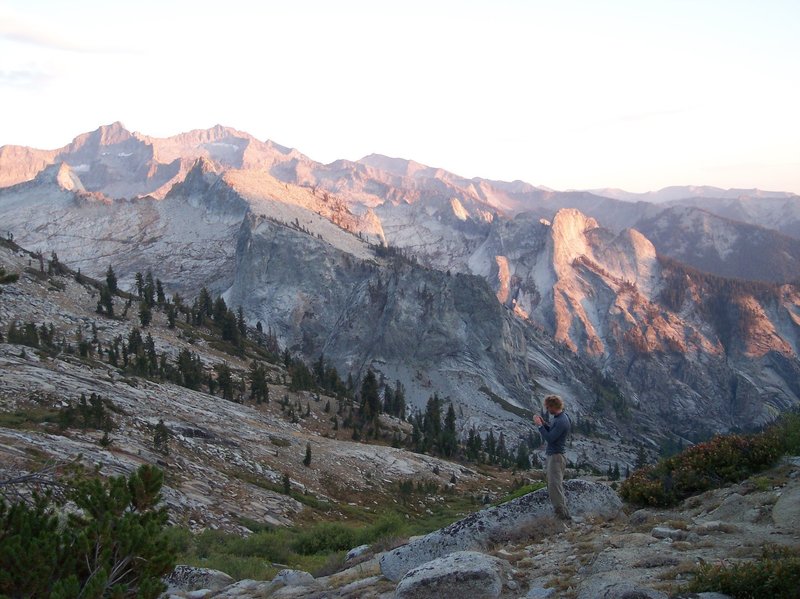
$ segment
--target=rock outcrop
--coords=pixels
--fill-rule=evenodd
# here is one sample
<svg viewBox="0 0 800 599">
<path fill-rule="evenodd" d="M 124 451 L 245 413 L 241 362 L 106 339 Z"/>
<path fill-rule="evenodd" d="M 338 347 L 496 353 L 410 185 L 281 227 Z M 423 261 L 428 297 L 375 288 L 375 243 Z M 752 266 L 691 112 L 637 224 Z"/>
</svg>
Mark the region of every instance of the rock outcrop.
<svg viewBox="0 0 800 599">
<path fill-rule="evenodd" d="M 499 506 L 486 509 L 387 553 L 380 560 L 381 570 L 384 576 L 393 581 L 400 580 L 411 569 L 454 552 L 487 548 L 489 544 L 508 541 L 532 534 L 537 526 L 543 526 L 544 520 L 555 517 L 545 488 Z M 582 480 L 569 480 L 564 483 L 567 504 L 573 516 L 583 517 L 614 518 L 619 512 L 623 504 L 615 492 L 605 485 Z"/>
<path fill-rule="evenodd" d="M 468 597 L 472 599 L 495 599 L 500 596 L 510 568 L 509 564 L 500 559 L 477 552 L 465 551 L 452 553 L 419 566 L 408 572 L 397 585 L 395 593 L 396 599 L 439 599 L 443 597 Z"/>
</svg>

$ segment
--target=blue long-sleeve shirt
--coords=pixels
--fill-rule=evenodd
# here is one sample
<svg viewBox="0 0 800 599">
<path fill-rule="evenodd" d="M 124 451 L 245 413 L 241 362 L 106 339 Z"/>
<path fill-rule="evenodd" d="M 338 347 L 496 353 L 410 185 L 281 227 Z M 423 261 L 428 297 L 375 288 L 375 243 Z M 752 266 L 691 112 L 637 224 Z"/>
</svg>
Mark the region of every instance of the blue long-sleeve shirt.
<svg viewBox="0 0 800 599">
<path fill-rule="evenodd" d="M 544 424 L 539 427 L 539 432 L 544 440 L 547 442 L 546 454 L 549 455 L 563 453 L 565 452 L 566 441 L 571 429 L 571 423 L 567 414 L 563 411 L 559 414 L 554 416 L 550 424 Z"/>
</svg>

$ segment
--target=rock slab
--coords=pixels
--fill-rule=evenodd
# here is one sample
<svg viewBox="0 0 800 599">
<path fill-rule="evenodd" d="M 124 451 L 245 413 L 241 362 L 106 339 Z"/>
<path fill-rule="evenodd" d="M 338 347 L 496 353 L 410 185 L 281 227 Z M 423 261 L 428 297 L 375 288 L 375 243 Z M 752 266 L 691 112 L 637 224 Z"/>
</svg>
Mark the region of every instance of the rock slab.
<svg viewBox="0 0 800 599">
<path fill-rule="evenodd" d="M 503 542 L 526 536 L 532 536 L 532 529 L 544 518 L 553 518 L 554 514 L 545 488 L 498 506 L 486 509 L 468 516 L 461 520 L 384 554 L 380 560 L 381 573 L 388 579 L 397 582 L 413 568 L 454 552 L 484 549 L 490 543 Z M 614 518 L 622 508 L 622 501 L 611 488 L 603 484 L 576 479 L 564 482 L 566 501 L 570 511 L 574 516 Z"/>
<path fill-rule="evenodd" d="M 445 557 L 433 560 L 409 571 L 397 586 L 395 593 L 396 599 L 439 599 L 443 597 L 461 597 L 473 599 L 496 599 L 502 592 L 505 572 L 509 567 L 508 563 L 498 558 L 475 552 L 453 552 Z"/>
</svg>

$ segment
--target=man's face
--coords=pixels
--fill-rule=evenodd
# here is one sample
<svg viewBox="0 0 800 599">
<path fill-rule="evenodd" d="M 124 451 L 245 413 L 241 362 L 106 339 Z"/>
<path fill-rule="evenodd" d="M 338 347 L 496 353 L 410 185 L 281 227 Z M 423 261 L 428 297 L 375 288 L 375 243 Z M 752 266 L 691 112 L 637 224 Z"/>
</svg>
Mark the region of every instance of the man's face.
<svg viewBox="0 0 800 599">
<path fill-rule="evenodd" d="M 546 406 L 547 411 L 550 415 L 554 415 L 558 414 L 559 410 L 557 407 L 553 406 Z"/>
</svg>

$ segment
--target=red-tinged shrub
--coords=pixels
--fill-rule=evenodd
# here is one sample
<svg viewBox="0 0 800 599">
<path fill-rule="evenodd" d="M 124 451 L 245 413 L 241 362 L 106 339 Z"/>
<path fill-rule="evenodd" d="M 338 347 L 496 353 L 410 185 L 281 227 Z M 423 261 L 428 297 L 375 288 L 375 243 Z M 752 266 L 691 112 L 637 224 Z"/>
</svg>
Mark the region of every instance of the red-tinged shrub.
<svg viewBox="0 0 800 599">
<path fill-rule="evenodd" d="M 620 495 L 624 500 L 636 505 L 671 506 L 688 497 L 730 483 L 738 482 L 773 465 L 789 448 L 786 442 L 800 419 L 788 416 L 763 432 L 755 435 L 719 435 L 707 442 L 699 443 L 674 456 L 660 461 L 655 465 L 636 470 L 621 486 Z"/>
</svg>

